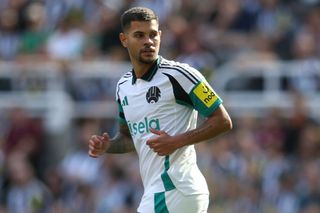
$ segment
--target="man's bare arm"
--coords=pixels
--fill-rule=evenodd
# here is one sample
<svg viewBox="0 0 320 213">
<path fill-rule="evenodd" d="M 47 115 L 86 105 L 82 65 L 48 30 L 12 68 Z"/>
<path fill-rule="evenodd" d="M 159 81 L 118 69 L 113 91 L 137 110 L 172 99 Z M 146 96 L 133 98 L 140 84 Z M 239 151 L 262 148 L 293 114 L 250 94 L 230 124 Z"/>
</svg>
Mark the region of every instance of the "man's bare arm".
<svg viewBox="0 0 320 213">
<path fill-rule="evenodd" d="M 180 146 L 190 145 L 193 144 L 213 138 L 232 129 L 232 123 L 231 119 L 228 114 L 223 105 L 220 105 L 208 119 L 198 127 L 195 129 L 187 132 L 178 136 L 180 142 Z"/>
<path fill-rule="evenodd" d="M 92 135 L 90 139 L 89 138 L 88 148 L 89 146 L 88 155 L 94 158 L 98 157 L 104 154 L 105 153 L 127 153 L 135 150 L 135 148 L 128 128 L 127 125 L 120 125 L 120 129 L 119 132 L 114 138 L 110 139 L 108 134 L 104 132 L 102 136 L 96 135 Z"/>
<path fill-rule="evenodd" d="M 154 133 L 158 137 L 153 137 L 146 142 L 148 146 L 161 156 L 168 155 L 172 153 L 176 150 L 184 146 L 191 145 L 210 139 L 222 134 L 222 133 L 226 132 L 232 128 L 232 122 L 227 112 L 221 104 L 206 121 L 201 125 L 195 129 L 186 132 L 181 134 L 172 136 L 168 135 L 165 131 L 150 129 L 150 132 Z"/>
<path fill-rule="evenodd" d="M 115 137 L 110 140 L 110 145 L 106 151 L 106 153 L 126 153 L 130 152 L 135 151 L 135 148 L 131 137 L 130 132 L 127 125 L 123 124 L 120 124 L 120 128 L 119 131 Z"/>
</svg>

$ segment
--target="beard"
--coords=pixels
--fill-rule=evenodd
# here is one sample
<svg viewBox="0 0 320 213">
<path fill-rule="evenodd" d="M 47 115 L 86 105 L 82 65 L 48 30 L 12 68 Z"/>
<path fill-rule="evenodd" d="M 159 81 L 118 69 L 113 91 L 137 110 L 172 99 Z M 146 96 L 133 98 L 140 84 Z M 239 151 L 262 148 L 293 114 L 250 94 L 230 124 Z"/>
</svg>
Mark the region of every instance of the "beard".
<svg viewBox="0 0 320 213">
<path fill-rule="evenodd" d="M 138 59 L 140 63 L 147 64 L 152 64 L 157 58 L 157 51 L 153 52 L 149 53 L 151 54 L 144 55 L 142 50 L 139 55 L 139 58 Z"/>
<path fill-rule="evenodd" d="M 143 63 L 144 64 L 151 64 L 157 59 L 155 57 L 149 58 L 145 58 L 140 55 L 139 58 L 139 62 Z"/>
</svg>

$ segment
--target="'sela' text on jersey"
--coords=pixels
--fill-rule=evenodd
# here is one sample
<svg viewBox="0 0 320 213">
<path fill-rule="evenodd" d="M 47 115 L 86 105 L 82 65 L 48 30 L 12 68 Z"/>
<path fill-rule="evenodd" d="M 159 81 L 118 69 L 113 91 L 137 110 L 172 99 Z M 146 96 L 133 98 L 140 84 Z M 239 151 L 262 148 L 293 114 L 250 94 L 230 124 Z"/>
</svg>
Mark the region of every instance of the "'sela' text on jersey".
<svg viewBox="0 0 320 213">
<path fill-rule="evenodd" d="M 151 131 L 148 129 L 152 128 L 158 130 L 160 130 L 160 126 L 159 119 L 153 119 L 149 120 L 146 116 L 142 121 L 136 122 L 132 122 L 128 121 L 127 123 L 130 131 L 132 135 L 147 133 Z"/>
</svg>

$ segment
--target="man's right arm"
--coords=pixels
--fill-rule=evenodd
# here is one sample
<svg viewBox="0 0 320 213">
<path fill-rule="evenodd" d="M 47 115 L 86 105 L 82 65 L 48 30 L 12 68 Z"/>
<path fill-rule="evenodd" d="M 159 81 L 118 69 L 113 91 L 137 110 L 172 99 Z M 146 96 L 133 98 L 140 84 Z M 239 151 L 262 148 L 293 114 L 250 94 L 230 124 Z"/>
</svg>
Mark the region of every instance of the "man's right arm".
<svg viewBox="0 0 320 213">
<path fill-rule="evenodd" d="M 107 133 L 103 133 L 102 137 L 98 135 L 93 135 L 89 141 L 89 150 L 88 152 L 90 156 L 95 158 L 105 153 L 126 153 L 134 151 L 135 149 L 130 133 L 128 126 L 124 124 L 120 124 L 120 128 L 118 133 L 117 134 L 114 138 L 110 139 Z"/>
<path fill-rule="evenodd" d="M 134 144 L 132 140 L 128 126 L 125 124 L 120 124 L 120 128 L 119 131 L 115 137 L 110 140 L 110 146 L 107 148 L 106 153 L 124 153 L 131 152 L 135 150 Z"/>
</svg>

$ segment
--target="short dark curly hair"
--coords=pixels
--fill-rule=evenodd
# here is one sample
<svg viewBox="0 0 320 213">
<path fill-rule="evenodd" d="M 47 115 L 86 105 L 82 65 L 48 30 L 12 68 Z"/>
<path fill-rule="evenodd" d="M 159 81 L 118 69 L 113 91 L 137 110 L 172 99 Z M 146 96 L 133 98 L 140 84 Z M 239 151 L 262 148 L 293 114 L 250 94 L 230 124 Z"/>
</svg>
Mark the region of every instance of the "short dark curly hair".
<svg viewBox="0 0 320 213">
<path fill-rule="evenodd" d="M 145 7 L 134 7 L 125 11 L 121 16 L 121 27 L 123 32 L 129 28 L 132 21 L 148 21 L 155 20 L 158 22 L 159 22 L 159 18 L 158 17 L 153 10 L 150 9 Z"/>
</svg>

